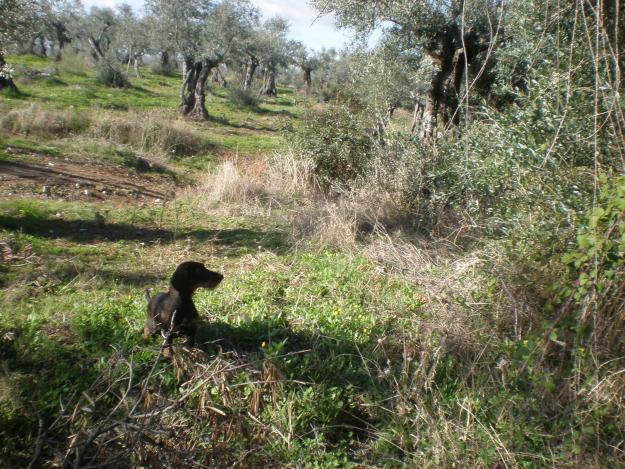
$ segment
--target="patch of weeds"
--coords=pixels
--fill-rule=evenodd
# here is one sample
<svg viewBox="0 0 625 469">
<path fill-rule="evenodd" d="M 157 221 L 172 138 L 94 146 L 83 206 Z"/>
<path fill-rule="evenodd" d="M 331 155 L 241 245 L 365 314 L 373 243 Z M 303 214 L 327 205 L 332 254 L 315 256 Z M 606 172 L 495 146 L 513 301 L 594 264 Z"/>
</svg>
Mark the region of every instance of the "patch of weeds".
<svg viewBox="0 0 625 469">
<path fill-rule="evenodd" d="M 228 98 L 232 103 L 238 106 L 246 108 L 256 108 L 260 101 L 256 93 L 250 90 L 245 90 L 241 88 L 236 87 L 229 89 Z"/>
<path fill-rule="evenodd" d="M 95 77 L 98 82 L 106 86 L 118 88 L 128 88 L 130 84 L 126 75 L 122 70 L 120 64 L 116 60 L 107 57 L 98 62 L 95 67 Z"/>
</svg>

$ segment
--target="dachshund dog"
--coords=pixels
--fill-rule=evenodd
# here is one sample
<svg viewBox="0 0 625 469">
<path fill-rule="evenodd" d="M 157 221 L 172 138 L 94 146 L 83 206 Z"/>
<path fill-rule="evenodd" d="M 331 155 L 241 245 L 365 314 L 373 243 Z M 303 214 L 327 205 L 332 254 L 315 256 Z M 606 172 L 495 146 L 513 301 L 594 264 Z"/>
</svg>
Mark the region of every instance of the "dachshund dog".
<svg viewBox="0 0 625 469">
<path fill-rule="evenodd" d="M 160 293 L 151 298 L 148 290 L 146 290 L 146 298 L 148 302 L 147 318 L 144 328 L 144 335 L 146 339 L 160 332 L 166 340 L 167 346 L 171 345 L 174 336 L 184 335 L 188 338 L 186 345 L 190 347 L 195 346 L 195 338 L 200 316 L 192 300 L 193 293 L 200 287 L 211 289 L 216 288 L 223 279 L 222 274 L 208 270 L 201 262 L 187 261 L 179 265 L 171 278 L 169 290 L 165 293 Z"/>
</svg>

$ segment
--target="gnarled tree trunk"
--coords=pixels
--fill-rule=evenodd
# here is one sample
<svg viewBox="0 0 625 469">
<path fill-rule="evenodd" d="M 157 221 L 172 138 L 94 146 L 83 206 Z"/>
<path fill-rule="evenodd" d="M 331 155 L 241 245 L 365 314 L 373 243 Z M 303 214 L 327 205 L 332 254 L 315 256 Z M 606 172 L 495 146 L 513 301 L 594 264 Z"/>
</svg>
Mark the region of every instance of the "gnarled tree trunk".
<svg viewBox="0 0 625 469">
<path fill-rule="evenodd" d="M 212 81 L 220 86 L 225 87 L 227 86 L 227 82 L 221 71 L 219 65 L 212 70 Z"/>
<path fill-rule="evenodd" d="M 249 54 L 246 62 L 245 69 L 245 75 L 243 89 L 248 90 L 251 88 L 253 80 L 254 75 L 259 64 L 259 62 L 257 58 Z"/>
<path fill-rule="evenodd" d="M 134 67 L 136 78 L 140 79 L 141 77 L 139 67 L 140 56 L 135 55 L 134 58 Z"/>
<path fill-rule="evenodd" d="M 104 53 L 100 41 L 91 36 L 90 35 L 87 39 L 89 44 L 91 48 L 91 54 L 94 59 L 94 60 L 99 61 L 103 59 L 104 57 Z"/>
<path fill-rule="evenodd" d="M 47 54 L 46 45 L 44 35 L 39 34 L 34 37 L 32 42 L 31 49 L 32 53 L 46 58 Z"/>
<path fill-rule="evenodd" d="M 483 41 L 474 31 L 464 32 L 464 41 L 462 35 L 457 25 L 449 25 L 444 28 L 433 38 L 432 46 L 425 51 L 432 60 L 435 67 L 427 94 L 423 110 L 415 111 L 415 119 L 420 118 L 421 124 L 419 134 L 422 138 L 436 136 L 439 130 L 443 130 L 450 124 L 459 124 L 461 115 L 459 107 L 460 103 L 459 99 L 463 80 L 466 80 L 466 71 L 477 57 L 480 52 L 488 48 L 488 41 Z M 414 130 L 416 126 L 416 119 L 412 126 Z"/>
<path fill-rule="evenodd" d="M 55 56 L 55 61 L 60 61 L 62 57 L 62 53 L 65 46 L 68 41 L 67 30 L 65 26 L 60 22 L 54 22 L 53 25 L 54 32 L 56 37 L 57 49 Z"/>
<path fill-rule="evenodd" d="M 192 118 L 207 120 L 209 116 L 205 106 L 205 95 L 206 83 L 213 69 L 218 66 L 220 60 L 213 58 L 205 58 L 195 62 L 191 67 L 187 66 L 187 73 L 180 92 L 181 102 L 181 113 Z"/>
<path fill-rule="evenodd" d="M 446 124 L 446 116 L 455 112 L 455 106 L 452 110 L 447 109 L 449 105 L 453 106 L 453 99 L 449 95 L 452 91 L 450 84 L 455 65 L 454 61 L 456 53 L 456 44 L 454 31 L 447 30 L 439 35 L 435 52 L 428 52 L 435 66 L 430 83 L 422 116 L 420 135 L 422 137 L 436 136 L 438 129 Z"/>
<path fill-rule="evenodd" d="M 305 86 L 305 91 L 306 95 L 309 95 L 311 91 L 312 79 L 312 68 L 304 65 L 299 65 L 302 70 L 303 74 L 303 78 Z"/>
<path fill-rule="evenodd" d="M 419 123 L 423 120 L 424 107 L 421 101 L 417 99 L 415 103 L 413 114 L 413 119 L 411 127 L 411 134 L 416 134 L 417 132 Z"/>
<path fill-rule="evenodd" d="M 6 69 L 6 63 L 4 57 L 4 51 L 0 50 L 0 90 L 7 88 L 15 92 L 19 92 L 18 88 L 15 85 L 11 76 Z"/>
<path fill-rule="evenodd" d="M 272 65 L 266 70 L 264 84 L 260 94 L 264 96 L 273 97 L 277 97 L 276 82 L 276 74 L 275 69 Z"/>
</svg>

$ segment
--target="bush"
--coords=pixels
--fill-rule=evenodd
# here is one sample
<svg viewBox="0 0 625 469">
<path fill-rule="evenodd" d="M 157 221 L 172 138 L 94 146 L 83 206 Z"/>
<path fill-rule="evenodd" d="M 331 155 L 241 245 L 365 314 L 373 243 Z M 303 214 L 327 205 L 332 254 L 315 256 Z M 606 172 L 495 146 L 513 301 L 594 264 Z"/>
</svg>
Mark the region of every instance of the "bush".
<svg viewBox="0 0 625 469">
<path fill-rule="evenodd" d="M 75 51 L 71 47 L 66 47 L 62 50 L 61 59 L 56 64 L 57 70 L 61 73 L 72 74 L 82 76 L 86 75 L 89 69 L 90 65 L 89 59 L 84 55 Z"/>
<path fill-rule="evenodd" d="M 593 356 L 603 362 L 611 362 L 625 355 L 625 342 L 622 337 L 622 332 L 625 328 L 625 316 L 623 312 L 623 303 L 625 299 L 625 176 L 610 178 L 604 175 L 601 179 L 601 190 L 596 206 L 588 212 L 586 221 L 577 229 L 576 244 L 563 258 L 570 274 L 561 289 L 563 317 L 569 316 L 571 322 L 570 327 L 588 334 L 575 340 L 580 346 L 593 347 Z"/>
<path fill-rule="evenodd" d="M 297 151 L 306 159 L 311 159 L 314 163 L 314 171 L 320 182 L 326 186 L 336 183 L 345 184 L 365 174 L 368 163 L 371 159 L 374 150 L 373 127 L 364 114 L 345 105 L 332 105 L 320 110 L 314 108 L 304 116 L 303 125 L 292 132 L 291 141 Z"/>
<path fill-rule="evenodd" d="M 110 58 L 105 58 L 96 64 L 95 71 L 96 80 L 102 84 L 110 87 L 125 88 L 130 86 L 127 76 L 123 72 L 119 63 Z"/>
<path fill-rule="evenodd" d="M 176 67 L 175 63 L 168 62 L 164 64 L 159 60 L 155 60 L 150 66 L 150 69 L 153 73 L 158 75 L 171 77 L 172 76 L 177 76 L 178 72 L 177 65 Z"/>
<path fill-rule="evenodd" d="M 231 88 L 229 93 L 228 98 L 232 103 L 240 107 L 252 108 L 256 108 L 260 101 L 257 95 L 250 90 L 245 90 L 241 88 L 235 87 L 237 88 Z"/>
</svg>

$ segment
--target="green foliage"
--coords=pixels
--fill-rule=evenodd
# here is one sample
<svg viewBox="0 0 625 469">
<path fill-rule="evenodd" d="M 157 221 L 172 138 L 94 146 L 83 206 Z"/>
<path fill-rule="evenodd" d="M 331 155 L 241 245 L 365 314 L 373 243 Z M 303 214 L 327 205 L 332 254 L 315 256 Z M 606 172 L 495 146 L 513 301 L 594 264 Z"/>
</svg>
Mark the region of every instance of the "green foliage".
<svg viewBox="0 0 625 469">
<path fill-rule="evenodd" d="M 603 175 L 600 182 L 600 192 L 596 205 L 589 211 L 586 221 L 577 229 L 576 246 L 563 257 L 568 271 L 568 279 L 564 284 L 560 293 L 563 298 L 561 308 L 573 315 L 569 320 L 574 320 L 573 326 L 578 334 L 576 342 L 586 347 L 592 347 L 596 357 L 602 360 L 611 360 L 625 355 L 625 344 L 622 339 L 622 332 L 625 322 L 622 312 L 622 304 L 625 294 L 625 177 Z"/>
<path fill-rule="evenodd" d="M 291 139 L 297 150 L 302 156 L 312 159 L 315 165 L 315 174 L 324 185 L 330 185 L 335 182 L 346 183 L 364 175 L 367 165 L 371 158 L 374 145 L 372 136 L 373 132 L 372 126 L 367 116 L 357 110 L 343 104 L 329 106 L 320 110 L 311 110 L 304 116 L 303 123 L 293 131 Z"/>
<path fill-rule="evenodd" d="M 98 82 L 106 86 L 118 88 L 127 88 L 131 85 L 127 77 L 120 66 L 119 62 L 111 58 L 104 58 L 95 64 L 95 76 Z"/>
<path fill-rule="evenodd" d="M 178 71 L 175 64 L 172 62 L 167 62 L 163 64 L 160 60 L 155 60 L 150 66 L 150 71 L 156 75 L 160 75 L 170 77 L 178 76 Z"/>
<path fill-rule="evenodd" d="M 61 59 L 56 64 L 56 68 L 61 73 L 82 76 L 86 76 L 90 69 L 87 57 L 83 54 L 79 53 L 68 47 L 62 51 Z"/>
<path fill-rule="evenodd" d="M 405 98 L 412 75 L 400 63 L 370 62 L 385 67 L 359 78 L 377 77 L 369 93 L 354 93 L 349 79 L 337 94 L 352 103 L 313 108 L 291 139 L 300 152 L 314 161 L 321 182 L 388 193 L 405 210 L 402 231 L 347 253 L 291 245 L 287 235 L 292 205 L 263 207 L 261 215 L 233 216 L 223 204 L 208 216 L 181 198 L 164 205 L 9 200 L 0 204 L 1 298 L 0 333 L 0 458 L 7 466 L 28 466 L 38 440 L 38 416 L 70 422 L 46 434 L 39 464 L 57 464 L 57 449 L 67 450 L 74 434 L 82 442 L 114 407 L 130 375 L 136 386 L 112 417 L 118 422 L 148 391 L 172 402 L 198 383 L 202 385 L 155 420 L 157 439 L 175 429 L 180 440 L 194 447 L 206 466 L 381 467 L 539 467 L 621 466 L 623 462 L 623 300 L 625 280 L 625 177 L 618 174 L 621 141 L 609 111 L 620 104 L 607 88 L 599 98 L 587 92 L 595 85 L 585 43 L 568 44 L 574 22 L 548 2 L 549 26 L 534 2 L 513 2 L 505 7 L 517 14 L 506 28 L 509 39 L 497 55 L 498 78 L 492 102 L 469 97 L 469 120 L 432 143 L 408 135 L 405 115 L 385 122 L 384 107 Z M 39 157 L 88 156 L 143 170 L 150 166 L 135 152 L 174 152 L 173 163 L 197 168 L 211 160 L 208 151 L 258 153 L 278 146 L 275 131 L 284 119 L 300 116 L 303 108 L 287 89 L 277 101 L 243 109 L 221 88 L 208 99 L 216 117 L 211 123 L 176 122 L 169 113 L 145 120 L 145 109 L 176 105 L 179 79 L 146 73 L 135 88 L 115 90 L 96 83 L 92 75 L 60 70 L 59 82 L 20 83 L 40 110 L 25 112 L 24 97 L 9 96 L 0 103 L 3 131 L 21 134 L 2 138 L 1 159 L 31 164 Z M 186 363 L 159 361 L 145 390 L 139 385 L 156 359 L 159 342 L 144 342 L 140 336 L 145 307 L 142 290 L 164 286 L 173 267 L 182 258 L 200 258 L 226 272 L 226 281 L 216 291 L 197 291 L 196 302 L 203 318 L 198 354 Z M 430 235 L 447 234 L 428 252 L 423 239 L 401 251 L 415 227 Z M 30 56 L 10 60 L 32 67 L 45 67 L 50 61 Z M 193 369 L 209 370 L 205 380 L 190 375 Z M 101 114 L 88 110 L 93 105 L 112 109 Z M 392 88 L 399 67 L 402 88 Z M 35 121 L 61 121 L 47 128 Z M 105 445 L 112 433 L 93 440 Z M 573 56 L 572 74 L 563 64 Z M 154 451 L 169 443 L 164 437 Z M 452 241 L 454 255 L 445 252 Z"/>
<path fill-rule="evenodd" d="M 237 106 L 244 108 L 255 108 L 259 106 L 260 100 L 256 93 L 251 90 L 245 90 L 239 87 L 229 88 L 228 98 L 231 102 Z"/>
</svg>

